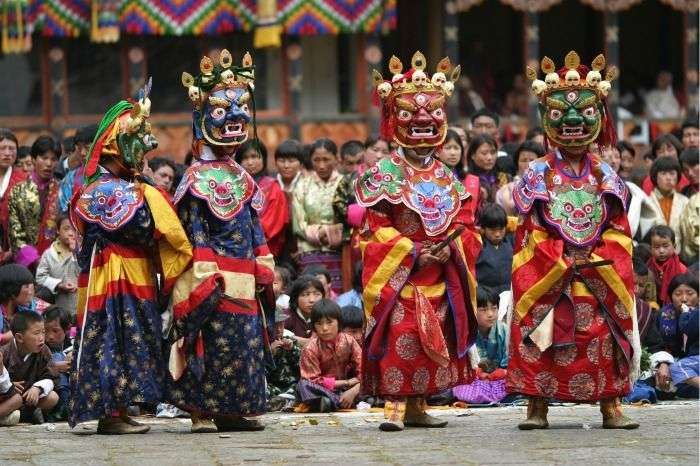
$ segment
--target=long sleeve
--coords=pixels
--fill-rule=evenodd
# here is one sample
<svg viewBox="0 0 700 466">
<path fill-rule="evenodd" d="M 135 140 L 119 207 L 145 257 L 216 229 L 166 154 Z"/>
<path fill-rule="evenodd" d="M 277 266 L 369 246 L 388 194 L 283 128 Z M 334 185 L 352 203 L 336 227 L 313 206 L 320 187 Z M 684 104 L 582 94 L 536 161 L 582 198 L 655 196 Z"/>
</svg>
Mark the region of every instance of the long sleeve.
<svg viewBox="0 0 700 466">
<path fill-rule="evenodd" d="M 289 208 L 286 196 L 277 183 L 272 182 L 269 189 L 265 194 L 265 208 L 260 216 L 260 220 L 266 237 L 268 241 L 283 232 L 289 220 Z"/>
<path fill-rule="evenodd" d="M 15 185 L 9 194 L 8 215 L 10 245 L 13 252 L 16 252 L 26 245 L 34 246 L 36 241 L 41 211 L 38 192 L 32 183 L 27 181 L 22 183 Z"/>
<path fill-rule="evenodd" d="M 36 270 L 36 280 L 37 284 L 45 287 L 55 294 L 57 286 L 63 279 L 51 276 L 51 264 L 50 264 L 52 252 L 52 248 L 48 248 L 42 255 Z"/>
<path fill-rule="evenodd" d="M 319 344 L 318 340 L 314 336 L 302 350 L 300 361 L 300 374 L 301 378 L 323 386 L 332 390 L 335 385 L 335 378 L 332 376 L 324 376 L 321 367 L 321 358 Z"/>
<path fill-rule="evenodd" d="M 308 218 L 305 206 L 304 205 L 304 200 L 307 194 L 306 188 L 308 183 L 306 179 L 302 179 L 295 188 L 292 195 L 292 217 L 293 233 L 308 242 L 307 235 L 307 230 L 310 224 Z"/>
<path fill-rule="evenodd" d="M 355 339 L 351 337 L 350 339 L 351 349 L 351 359 L 352 365 L 355 371 L 355 376 L 358 380 L 362 380 L 362 350 L 361 348 Z"/>
<path fill-rule="evenodd" d="M 0 394 L 5 394 L 12 388 L 12 384 L 9 373 L 6 367 L 3 367 L 3 370 L 1 375 L 0 376 Z"/>
<path fill-rule="evenodd" d="M 274 279 L 274 259 L 267 245 L 264 232 L 257 211 L 250 207 L 251 215 L 251 219 L 253 227 L 253 236 L 252 243 L 256 260 L 255 277 L 257 285 L 269 285 L 273 283 Z"/>
</svg>

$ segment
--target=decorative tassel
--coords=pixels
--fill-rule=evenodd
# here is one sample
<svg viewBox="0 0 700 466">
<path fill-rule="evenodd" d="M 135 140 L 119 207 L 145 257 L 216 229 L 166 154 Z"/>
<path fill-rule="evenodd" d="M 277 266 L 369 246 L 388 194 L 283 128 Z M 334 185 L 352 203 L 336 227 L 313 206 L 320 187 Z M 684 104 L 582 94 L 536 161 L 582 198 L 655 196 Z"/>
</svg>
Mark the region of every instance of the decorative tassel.
<svg viewBox="0 0 700 466">
<path fill-rule="evenodd" d="M 257 17 L 257 23 L 254 35 L 254 46 L 256 49 L 263 48 L 279 48 L 281 45 L 281 36 L 283 28 L 277 21 L 277 0 L 258 0 Z"/>
<path fill-rule="evenodd" d="M 2 52 L 6 54 L 15 53 L 24 53 L 30 51 L 32 46 L 31 35 L 32 31 L 28 21 L 28 0 L 7 0 L 3 2 L 2 11 Z"/>
<path fill-rule="evenodd" d="M 101 43 L 113 43 L 118 41 L 120 37 L 119 22 L 119 0 L 93 0 L 91 10 L 91 41 Z"/>
</svg>

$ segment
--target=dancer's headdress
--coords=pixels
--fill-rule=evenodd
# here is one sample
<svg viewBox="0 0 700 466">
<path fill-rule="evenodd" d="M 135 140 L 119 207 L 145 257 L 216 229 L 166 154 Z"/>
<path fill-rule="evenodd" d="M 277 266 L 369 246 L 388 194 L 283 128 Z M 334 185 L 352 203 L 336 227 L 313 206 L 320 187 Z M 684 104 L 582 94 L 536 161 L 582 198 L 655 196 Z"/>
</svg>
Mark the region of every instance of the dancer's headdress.
<svg viewBox="0 0 700 466">
<path fill-rule="evenodd" d="M 607 65 L 603 54 L 597 56 L 593 61 L 590 68 L 581 64 L 579 55 L 572 50 L 565 56 L 565 66 L 557 70 L 553 61 L 545 56 L 541 62 L 541 68 L 545 76 L 543 81 L 537 78 L 537 71 L 529 66 L 525 69 L 527 78 L 532 81 L 532 89 L 539 101 L 539 110 L 547 140 L 551 144 L 561 147 L 577 147 L 586 146 L 593 142 L 597 142 L 601 145 L 615 145 L 615 131 L 612 118 L 607 107 L 607 97 L 611 88 L 611 82 L 618 77 L 618 69 L 613 66 L 608 68 L 603 79 L 603 71 Z"/>
<path fill-rule="evenodd" d="M 151 103 L 149 98 L 152 82 L 149 77 L 148 84 L 139 90 L 138 101 L 128 100 L 120 101 L 108 110 L 100 123 L 95 137 L 88 151 L 85 162 L 85 175 L 86 183 L 89 183 L 99 176 L 98 164 L 106 158 L 112 158 L 131 172 L 134 176 L 139 175 L 143 167 L 144 154 L 157 147 L 157 140 L 151 133 L 151 126 L 148 120 L 150 115 Z"/>
<path fill-rule="evenodd" d="M 446 99 L 454 92 L 454 84 L 460 77 L 460 66 L 452 67 L 449 58 L 443 58 L 438 64 L 434 73 L 430 77 L 426 72 L 427 63 L 424 55 L 418 50 L 412 57 L 410 69 L 403 73 L 403 64 L 396 56 L 392 56 L 388 65 L 393 77 L 386 81 L 378 70 L 373 70 L 373 79 L 376 90 L 376 97 L 381 100 L 382 117 L 381 128 L 382 137 L 393 140 L 401 146 L 410 148 L 433 147 L 441 145 L 446 137 L 447 126 Z"/>
<path fill-rule="evenodd" d="M 225 49 L 221 51 L 217 64 L 208 56 L 203 57 L 200 63 L 201 74 L 195 77 L 186 72 L 182 72 L 182 84 L 187 90 L 189 99 L 193 105 L 193 133 L 194 137 L 193 148 L 196 157 L 200 154 L 201 144 L 227 148 L 236 148 L 248 139 L 248 124 L 252 121 L 255 132 L 255 105 L 253 93 L 254 83 L 253 59 L 247 51 L 242 58 L 241 66 L 235 66 L 230 52 Z"/>
</svg>

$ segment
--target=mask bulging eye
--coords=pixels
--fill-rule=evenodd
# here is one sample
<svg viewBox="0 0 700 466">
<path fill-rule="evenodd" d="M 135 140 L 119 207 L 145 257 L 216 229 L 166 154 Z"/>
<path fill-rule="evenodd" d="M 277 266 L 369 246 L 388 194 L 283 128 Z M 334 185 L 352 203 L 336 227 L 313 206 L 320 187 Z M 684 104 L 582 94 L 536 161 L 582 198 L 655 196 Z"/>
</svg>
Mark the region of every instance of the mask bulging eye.
<svg viewBox="0 0 700 466">
<path fill-rule="evenodd" d="M 211 112 L 211 116 L 216 119 L 220 119 L 225 117 L 226 113 L 226 111 L 222 108 L 216 108 Z"/>
<path fill-rule="evenodd" d="M 596 114 L 596 109 L 593 107 L 588 107 L 584 109 L 582 113 L 585 117 L 590 118 L 594 117 Z"/>
<path fill-rule="evenodd" d="M 401 119 L 406 120 L 411 118 L 412 117 L 412 113 L 406 110 L 400 110 L 398 113 L 398 117 Z"/>
<path fill-rule="evenodd" d="M 550 112 L 550 119 L 554 120 L 558 120 L 562 117 L 562 113 L 560 110 L 556 109 L 551 109 Z"/>
</svg>

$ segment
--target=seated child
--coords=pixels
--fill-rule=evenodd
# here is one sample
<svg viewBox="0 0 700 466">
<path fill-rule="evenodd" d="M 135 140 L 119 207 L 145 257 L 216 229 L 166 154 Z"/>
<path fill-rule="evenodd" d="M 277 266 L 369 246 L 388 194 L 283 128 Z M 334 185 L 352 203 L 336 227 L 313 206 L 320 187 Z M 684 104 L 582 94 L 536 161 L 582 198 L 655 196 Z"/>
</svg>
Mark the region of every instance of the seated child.
<svg viewBox="0 0 700 466">
<path fill-rule="evenodd" d="M 52 368 L 57 378 L 55 390 L 59 397 L 59 402 L 56 407 L 49 415 L 47 420 L 54 421 L 63 421 L 68 419 L 68 406 L 70 393 L 69 388 L 69 373 L 73 355 L 70 340 L 67 335 L 72 323 L 72 319 L 70 313 L 66 310 L 56 305 L 52 305 L 43 313 L 45 333 L 45 342 L 52 354 Z"/>
<path fill-rule="evenodd" d="M 30 271 L 26 267 L 16 264 L 7 264 L 0 267 L 0 312 L 8 325 L 3 325 L 2 333 L 0 336 L 0 345 L 6 344 L 13 339 L 9 324 L 12 320 L 15 314 L 20 311 L 35 311 L 42 312 L 49 304 L 39 299 L 34 296 L 34 277 Z"/>
<path fill-rule="evenodd" d="M 364 336 L 364 314 L 361 308 L 354 306 L 342 306 L 341 309 L 342 332 L 351 335 L 362 349 L 363 346 Z"/>
<path fill-rule="evenodd" d="M 302 275 L 293 282 L 289 294 L 289 308 L 288 317 L 284 324 L 285 328 L 294 334 L 294 338 L 302 349 L 310 339 L 313 328 L 310 317 L 312 308 L 314 304 L 325 297 L 325 290 L 323 285 L 316 277 L 309 275 Z"/>
<path fill-rule="evenodd" d="M 506 397 L 505 381 L 508 362 L 508 355 L 506 344 L 508 338 L 506 325 L 497 319 L 498 314 L 499 296 L 489 289 L 478 285 L 476 294 L 477 302 L 477 314 L 478 334 L 476 344 L 480 359 L 479 366 L 476 372 L 476 379 L 471 383 L 453 388 L 453 395 L 458 399 L 467 403 L 482 404 L 497 403 Z"/>
<path fill-rule="evenodd" d="M 477 283 L 483 287 L 488 287 L 497 294 L 510 289 L 511 281 L 511 268 L 513 256 L 513 235 L 506 232 L 507 218 L 506 212 L 500 205 L 492 203 L 485 205 L 480 215 L 481 234 L 483 241 L 483 246 L 476 263 Z"/>
<path fill-rule="evenodd" d="M 648 354 L 649 358 L 642 357 L 641 372 L 640 378 L 634 384 L 633 389 L 624 399 L 628 402 L 635 402 L 645 400 L 654 403 L 659 399 L 655 388 L 669 390 L 670 366 L 674 360 L 673 356 L 665 350 L 665 346 L 657 325 L 657 313 L 648 302 L 650 294 L 655 299 L 656 294 L 648 292 L 650 286 L 655 288 L 654 280 L 650 276 L 648 266 L 637 257 L 633 257 L 633 269 L 635 284 L 635 302 L 640 341 L 643 352 Z"/>
<path fill-rule="evenodd" d="M 75 255 L 76 241 L 76 234 L 68 217 L 60 217 L 57 222 L 58 228 L 58 237 L 51 246 L 42 255 L 36 273 L 36 284 L 49 290 L 54 298 L 54 303 L 74 315 L 76 314 L 77 284 L 79 269 Z"/>
<path fill-rule="evenodd" d="M 0 424 L 13 425 L 20 421 L 20 410 L 35 423 L 43 423 L 43 412 L 48 412 L 54 408 L 60 399 L 54 390 L 53 376 L 49 367 L 52 363 L 51 351 L 44 345 L 45 330 L 42 316 L 35 312 L 19 312 L 12 318 L 11 327 L 14 338 L 12 342 L 0 348 Z"/>
<path fill-rule="evenodd" d="M 700 311 L 697 306 L 691 310 L 683 311 L 680 318 L 680 327 L 686 338 L 685 356 L 674 363 L 671 367 L 671 376 L 676 389 L 676 396 L 682 398 L 693 398 L 697 399 L 699 397 L 700 367 L 698 337 L 698 328 L 700 324 L 699 315 Z"/>
<path fill-rule="evenodd" d="M 667 291 L 671 281 L 676 275 L 687 272 L 686 266 L 682 264 L 674 246 L 675 242 L 675 233 L 671 228 L 665 225 L 656 225 L 650 229 L 647 235 L 651 249 L 652 256 L 649 260 L 647 264 L 655 278 L 657 284 L 658 298 L 659 304 L 663 306 L 670 302 L 670 297 Z"/>
<path fill-rule="evenodd" d="M 684 340 L 684 336 L 680 329 L 679 320 L 684 308 L 692 309 L 698 306 L 698 279 L 695 275 L 686 273 L 677 275 L 671 279 L 666 291 L 671 301 L 661 309 L 657 318 L 657 324 L 664 342 L 665 350 L 676 358 L 683 356 Z"/>
<path fill-rule="evenodd" d="M 314 334 L 302 351 L 300 364 L 301 378 L 297 386 L 297 399 L 314 410 L 320 412 L 336 411 L 341 408 L 351 408 L 355 405 L 360 388 L 361 349 L 353 337 L 340 331 L 341 324 L 341 311 L 336 303 L 328 299 L 322 299 L 312 306 L 311 319 L 314 330 Z"/>
<path fill-rule="evenodd" d="M 268 411 L 286 410 L 293 408 L 294 395 L 299 377 L 299 370 L 300 348 L 294 337 L 294 333 L 284 328 L 288 315 L 289 297 L 285 294 L 291 273 L 284 267 L 275 267 L 275 279 L 273 286 L 276 298 L 275 329 L 275 338 L 270 346 L 274 363 L 267 365 L 266 370 Z"/>
</svg>

